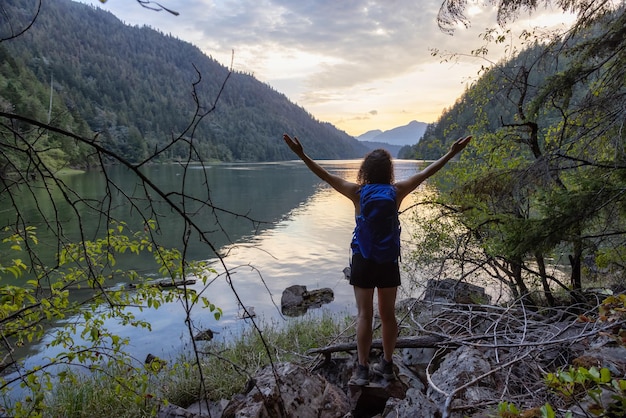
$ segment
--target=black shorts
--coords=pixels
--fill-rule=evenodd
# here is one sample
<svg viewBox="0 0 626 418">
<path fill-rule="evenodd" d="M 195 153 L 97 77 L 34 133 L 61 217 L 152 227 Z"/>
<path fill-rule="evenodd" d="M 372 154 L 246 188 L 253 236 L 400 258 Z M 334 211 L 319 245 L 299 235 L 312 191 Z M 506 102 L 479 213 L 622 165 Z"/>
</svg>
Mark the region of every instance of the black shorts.
<svg viewBox="0 0 626 418">
<path fill-rule="evenodd" d="M 380 264 L 362 257 L 361 254 L 355 253 L 352 256 L 350 279 L 350 284 L 362 288 L 388 288 L 401 286 L 399 266 L 398 261 L 383 263 Z"/>
</svg>

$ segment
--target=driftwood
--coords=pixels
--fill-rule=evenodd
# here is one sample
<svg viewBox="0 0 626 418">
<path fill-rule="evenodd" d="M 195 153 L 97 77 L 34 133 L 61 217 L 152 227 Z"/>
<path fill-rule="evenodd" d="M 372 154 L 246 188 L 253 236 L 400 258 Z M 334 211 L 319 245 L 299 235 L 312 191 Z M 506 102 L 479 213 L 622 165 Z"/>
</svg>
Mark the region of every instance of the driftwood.
<svg viewBox="0 0 626 418">
<path fill-rule="evenodd" d="M 192 285 L 196 283 L 196 280 L 192 279 L 178 280 L 165 279 L 161 280 L 152 282 L 146 282 L 147 285 L 162 288 L 169 288 L 181 286 L 186 285 Z M 138 286 L 132 282 L 129 286 L 131 288 L 135 288 Z"/>
<path fill-rule="evenodd" d="M 445 340 L 443 337 L 434 335 L 432 336 L 421 336 L 399 337 L 396 342 L 396 348 L 435 348 L 440 346 Z M 307 354 L 323 354 L 325 357 L 325 361 L 330 361 L 332 352 L 349 352 L 357 350 L 356 341 L 351 342 L 341 343 L 319 348 L 314 348 L 307 351 Z M 372 341 L 371 348 L 382 349 L 382 339 L 376 339 Z"/>
</svg>

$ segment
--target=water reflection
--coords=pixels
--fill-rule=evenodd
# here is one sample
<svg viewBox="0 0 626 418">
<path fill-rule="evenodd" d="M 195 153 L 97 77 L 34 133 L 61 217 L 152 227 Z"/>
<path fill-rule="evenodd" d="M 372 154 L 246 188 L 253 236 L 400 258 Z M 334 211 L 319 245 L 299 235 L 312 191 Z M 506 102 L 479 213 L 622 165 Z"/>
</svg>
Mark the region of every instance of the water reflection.
<svg viewBox="0 0 626 418">
<path fill-rule="evenodd" d="M 165 191 L 174 193 L 184 189 L 186 193 L 211 202 L 212 208 L 195 204 L 193 200 L 184 203 L 194 219 L 210 237 L 210 245 L 193 236 L 186 257 L 198 260 L 209 259 L 217 271 L 216 279 L 207 288 L 198 282 L 190 288 L 207 297 L 224 311 L 223 317 L 217 322 L 211 313 L 198 307 L 192 309 L 191 318 L 197 331 L 210 328 L 222 339 L 238 333 L 247 322 L 240 319 L 242 309 L 239 300 L 249 307 L 253 307 L 260 320 L 283 321 L 279 306 L 282 290 L 297 283 L 310 289 L 329 288 L 334 291 L 334 300 L 323 307 L 333 312 L 355 313 L 352 289 L 344 278 L 343 269 L 349 264 L 349 245 L 354 224 L 354 210 L 351 202 L 324 184 L 300 162 L 263 164 L 215 164 L 204 167 L 197 166 L 185 171 L 181 166 L 169 165 L 146 167 L 143 173 Z M 149 353 L 165 358 L 175 355 L 191 341 L 185 326 L 186 313 L 181 302 L 174 302 L 157 309 L 132 310 L 138 319 L 147 319 L 152 325 L 152 331 L 122 326 L 109 319 L 107 326 L 122 337 L 129 337 L 131 355 L 142 360 Z M 152 191 L 144 189 L 128 171 L 117 166 L 106 173 L 117 188 L 106 201 L 113 209 L 114 217 L 127 220 L 134 227 L 140 227 L 142 219 L 138 212 L 151 206 L 159 221 L 159 241 L 167 246 L 182 247 L 185 224 Z M 104 173 L 84 173 L 64 180 L 76 193 L 99 200 L 105 192 Z M 330 171 L 351 180 L 355 179 L 360 161 L 329 161 L 320 163 Z M 41 223 L 41 211 L 53 218 L 54 204 L 41 204 L 48 198 L 44 194 L 36 199 L 37 206 L 25 196 L 29 219 Z M 40 364 L 57 352 L 46 346 L 49 338 L 30 349 L 27 365 Z M 102 230 L 102 219 L 88 216 L 93 213 L 87 205 L 79 207 L 83 222 L 82 230 L 94 234 Z M 398 161 L 396 165 L 396 179 L 403 179 L 417 171 L 417 161 Z M 134 268 L 155 274 L 151 257 L 133 258 L 125 261 Z M 80 230 L 70 222 L 63 225 L 66 236 L 79 239 Z M 129 207 L 126 196 L 138 197 L 139 207 Z M 59 223 L 71 218 L 72 211 L 67 206 Z M 226 256 L 219 261 L 212 248 L 218 250 Z M 12 222 L 8 216 L 2 223 Z M 39 231 L 46 236 L 51 231 Z"/>
</svg>

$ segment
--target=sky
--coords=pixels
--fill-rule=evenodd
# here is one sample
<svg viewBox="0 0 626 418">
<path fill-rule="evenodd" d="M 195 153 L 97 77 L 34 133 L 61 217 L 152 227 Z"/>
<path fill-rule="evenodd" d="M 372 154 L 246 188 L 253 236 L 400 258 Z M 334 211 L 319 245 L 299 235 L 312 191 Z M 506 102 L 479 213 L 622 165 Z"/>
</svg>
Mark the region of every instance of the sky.
<svg viewBox="0 0 626 418">
<path fill-rule="evenodd" d="M 488 61 L 467 56 L 472 51 L 484 45 L 482 37 L 487 28 L 496 27 L 495 11 L 486 1 L 468 2 L 467 16 L 471 22 L 470 28 L 459 26 L 451 36 L 438 28 L 436 18 L 442 0 L 161 0 L 150 4 L 157 9 L 159 4 L 180 14 L 150 10 L 131 0 L 77 0 L 107 10 L 129 25 L 146 25 L 193 44 L 225 66 L 237 71 L 253 74 L 256 79 L 270 85 L 321 121 L 328 122 L 354 136 L 378 129 L 383 131 L 407 124 L 414 120 L 430 123 L 436 121 L 444 109 L 452 106 L 471 82 L 475 80 L 482 65 L 489 65 Z M 512 30 L 514 42 L 522 29 L 565 27 L 573 18 L 555 10 L 542 8 L 531 15 L 522 13 L 516 22 L 506 28 Z M 489 46 L 488 60 L 496 62 L 510 54 L 510 44 L 493 45 Z M 451 60 L 442 61 L 446 53 L 462 54 Z M 444 55 L 432 56 L 432 49 L 440 50 Z"/>
</svg>

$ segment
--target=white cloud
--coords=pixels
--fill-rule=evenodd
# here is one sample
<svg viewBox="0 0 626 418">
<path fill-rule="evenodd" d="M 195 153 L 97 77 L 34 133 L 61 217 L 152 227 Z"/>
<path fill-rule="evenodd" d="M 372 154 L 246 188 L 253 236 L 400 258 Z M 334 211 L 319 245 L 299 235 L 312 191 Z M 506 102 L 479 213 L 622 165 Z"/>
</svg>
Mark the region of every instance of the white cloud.
<svg viewBox="0 0 626 418">
<path fill-rule="evenodd" d="M 193 43 L 226 66 L 230 66 L 232 53 L 234 49 L 234 69 L 250 73 L 282 92 L 320 119 L 328 121 L 355 135 L 370 129 L 390 129 L 415 119 L 428 122 L 435 120 L 443 108 L 451 105 L 462 92 L 468 77 L 476 75 L 480 62 L 464 62 L 456 65 L 439 63 L 440 58 L 431 56 L 429 49 L 467 53 L 481 44 L 479 36 L 486 28 L 495 26 L 495 10 L 481 2 L 471 6 L 467 12 L 472 24 L 469 30 L 457 30 L 453 37 L 439 30 L 435 21 L 441 0 L 308 0 L 160 0 L 161 5 L 181 13 L 177 17 L 165 12 L 150 12 L 131 0 L 108 0 L 103 7 L 130 24 L 145 24 Z M 504 47 L 489 51 L 496 62 Z M 554 11 L 546 11 L 545 22 L 554 22 Z M 99 0 L 80 0 L 100 7 Z M 531 24 L 527 18 L 517 26 Z M 369 113 L 376 108 L 377 114 Z"/>
</svg>

